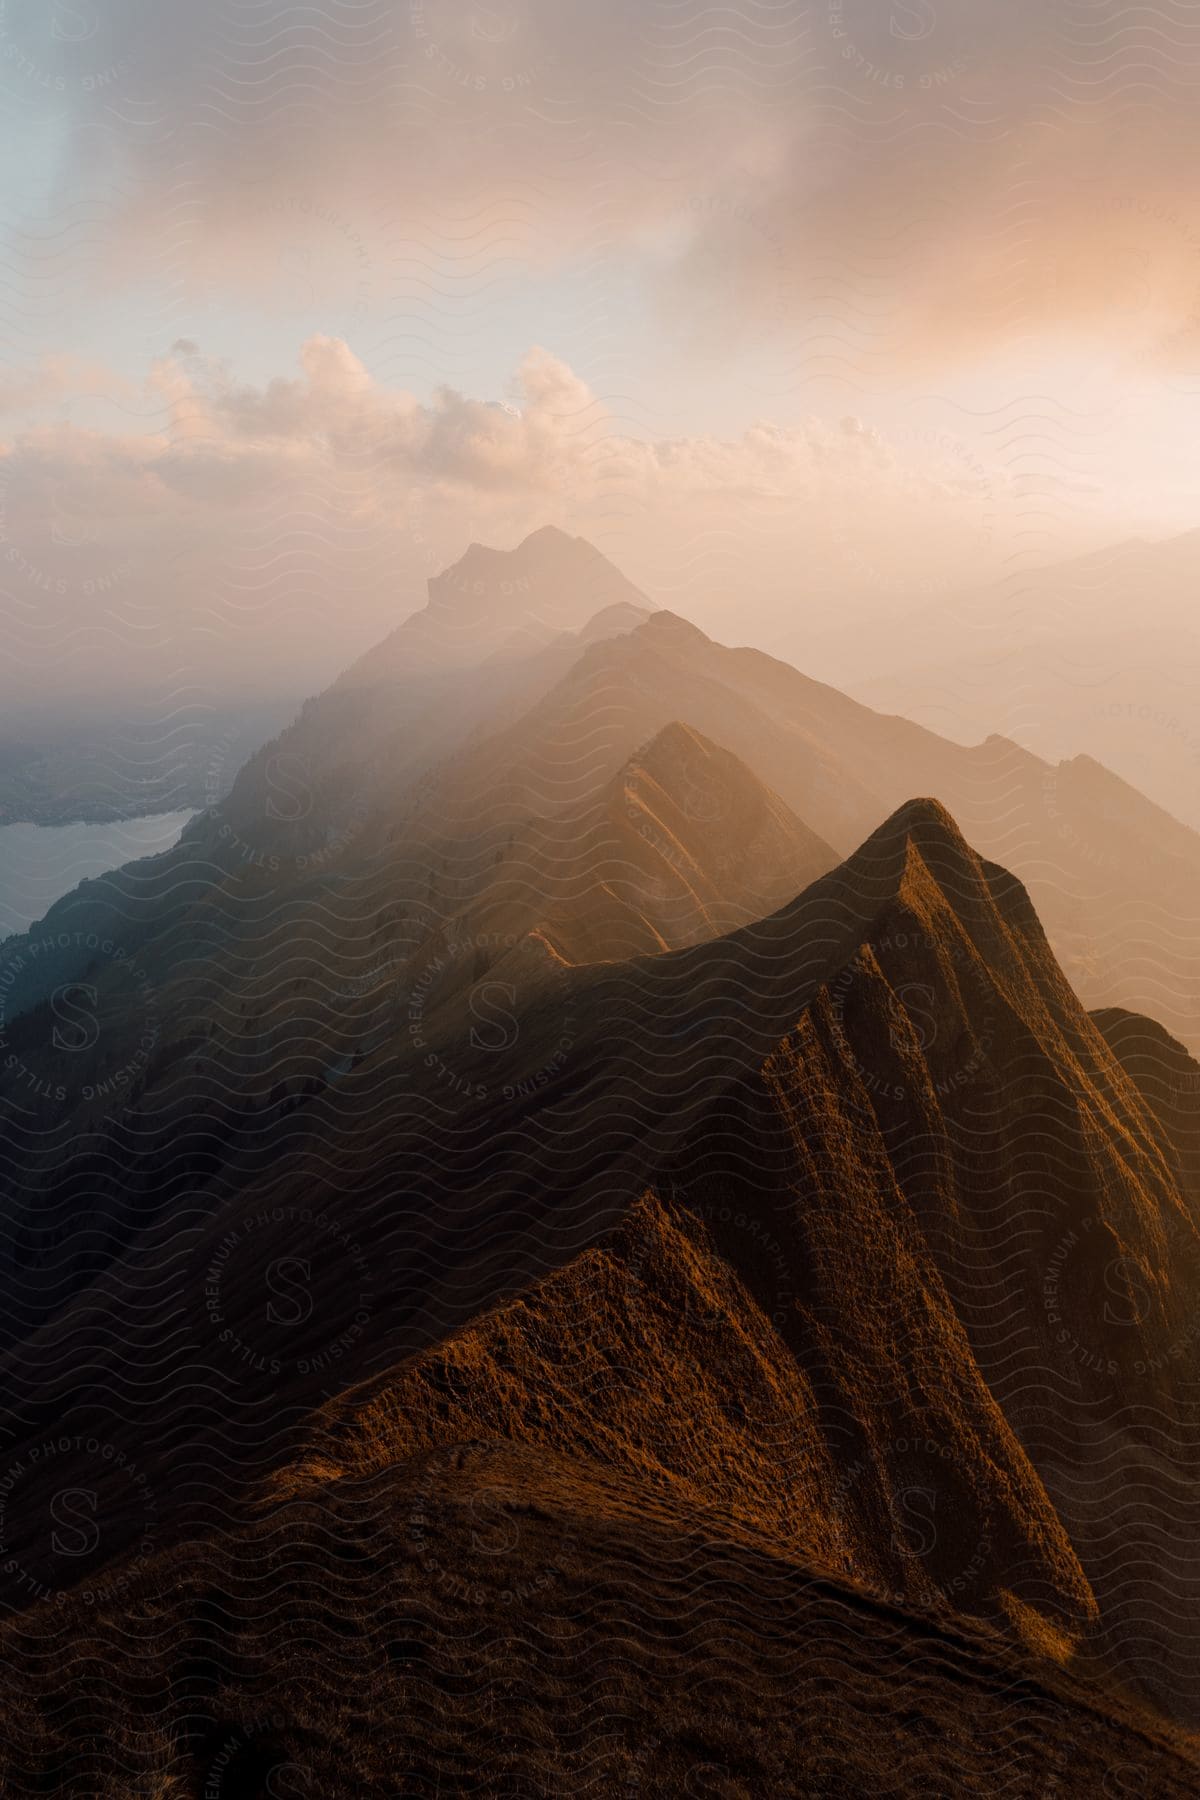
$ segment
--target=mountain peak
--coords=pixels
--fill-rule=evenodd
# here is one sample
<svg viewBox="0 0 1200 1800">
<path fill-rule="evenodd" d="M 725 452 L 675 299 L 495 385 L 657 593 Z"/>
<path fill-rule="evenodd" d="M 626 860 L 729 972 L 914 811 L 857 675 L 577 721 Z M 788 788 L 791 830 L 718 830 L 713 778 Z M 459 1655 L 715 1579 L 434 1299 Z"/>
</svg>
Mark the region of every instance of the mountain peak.
<svg viewBox="0 0 1200 1800">
<path fill-rule="evenodd" d="M 965 846 L 965 842 L 954 818 L 946 806 L 934 797 L 918 796 L 904 803 L 881 826 L 877 835 L 901 833 L 924 840 L 932 836 L 947 838 L 956 844 Z"/>
<path fill-rule="evenodd" d="M 1044 768 L 1044 760 L 1011 738 L 999 733 L 991 733 L 974 749 L 981 758 L 1008 761 L 1029 769 Z"/>
<path fill-rule="evenodd" d="M 603 609 L 622 602 L 647 609 L 646 597 L 591 543 L 548 525 L 528 535 L 513 549 L 500 549 L 473 542 L 457 562 L 428 580 L 429 613 L 455 622 L 490 625 L 499 618 L 510 622 L 529 617 L 558 630 L 578 630 Z"/>
<path fill-rule="evenodd" d="M 681 616 L 667 609 L 657 609 L 652 612 L 640 629 L 652 637 L 671 638 L 677 641 L 690 640 L 698 643 L 711 641 L 702 630 Z"/>
<path fill-rule="evenodd" d="M 627 634 L 641 627 L 654 615 L 650 610 L 623 600 L 603 608 L 591 618 L 578 634 L 579 641 L 588 644 Z"/>
<path fill-rule="evenodd" d="M 592 554 L 596 555 L 600 554 L 583 538 L 569 534 L 553 524 L 546 524 L 529 533 L 517 547 L 517 553 L 533 546 L 543 546 L 548 547 L 581 545 Z"/>
<path fill-rule="evenodd" d="M 975 854 L 966 842 L 956 821 L 946 806 L 935 797 L 917 796 L 902 804 L 869 836 L 850 860 L 878 863 L 885 858 L 905 857 L 910 846 L 927 855 L 932 852 L 942 861 L 946 855 L 975 860 Z"/>
<path fill-rule="evenodd" d="M 717 886 L 744 888 L 756 865 L 786 872 L 787 880 L 761 879 L 759 914 L 800 891 L 805 884 L 836 866 L 837 854 L 735 753 L 708 737 L 687 722 L 677 719 L 668 722 L 626 762 L 615 783 L 627 806 L 641 806 L 657 816 L 658 832 L 673 844 L 705 845 L 704 855 L 716 858 L 721 874 Z"/>
<path fill-rule="evenodd" d="M 971 935 L 981 929 L 992 943 L 1001 917 L 1006 929 L 1019 929 L 1041 942 L 1043 933 L 1021 882 L 996 866 L 983 861 L 967 842 L 950 812 L 938 799 L 919 795 L 901 805 L 861 846 L 808 895 L 800 895 L 790 911 L 797 916 L 814 908 L 818 914 L 832 906 L 846 907 L 855 931 L 869 932 L 875 919 L 898 904 L 930 925 L 949 911 Z"/>
<path fill-rule="evenodd" d="M 711 741 L 693 727 L 677 719 L 667 723 L 631 758 L 629 766 L 635 766 L 651 772 L 660 763 L 691 752 L 703 756 L 710 756 L 718 750 Z"/>
</svg>

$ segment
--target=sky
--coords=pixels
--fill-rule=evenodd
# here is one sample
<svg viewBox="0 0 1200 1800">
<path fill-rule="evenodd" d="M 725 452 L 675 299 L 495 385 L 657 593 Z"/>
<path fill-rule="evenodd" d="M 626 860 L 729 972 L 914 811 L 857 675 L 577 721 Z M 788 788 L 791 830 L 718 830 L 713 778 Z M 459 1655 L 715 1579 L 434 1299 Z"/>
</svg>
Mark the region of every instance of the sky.
<svg viewBox="0 0 1200 1800">
<path fill-rule="evenodd" d="M 930 618 L 956 595 L 1134 536 L 1163 537 L 1195 527 L 1200 379 L 1200 194 L 1194 182 L 1200 18 L 1191 7 L 1035 0 L 605 0 L 321 0 L 0 0 L 0 704 L 9 722 L 111 706 L 312 692 L 419 604 L 425 579 L 477 540 L 507 545 L 544 522 L 585 534 L 658 600 L 726 639 L 754 642 L 819 674 L 840 675 L 855 647 L 899 643 L 919 663 Z"/>
</svg>

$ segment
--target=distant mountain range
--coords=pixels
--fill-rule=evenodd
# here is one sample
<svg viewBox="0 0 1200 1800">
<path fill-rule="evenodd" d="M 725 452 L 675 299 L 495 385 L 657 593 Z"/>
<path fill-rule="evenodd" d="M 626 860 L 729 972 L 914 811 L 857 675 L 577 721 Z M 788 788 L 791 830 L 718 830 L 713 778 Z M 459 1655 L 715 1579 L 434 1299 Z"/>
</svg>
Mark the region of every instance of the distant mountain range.
<svg viewBox="0 0 1200 1800">
<path fill-rule="evenodd" d="M 159 936 L 159 893 L 171 896 L 161 918 L 168 931 L 194 902 L 200 934 L 219 919 L 223 954 L 234 958 L 239 932 L 216 897 L 236 893 L 258 982 L 264 910 L 336 893 L 339 936 L 374 931 L 367 913 L 388 910 L 390 949 L 405 955 L 481 892 L 517 837 L 588 805 L 667 726 L 678 722 L 735 756 L 837 855 L 845 856 L 896 807 L 919 792 L 941 798 L 974 846 L 1013 870 L 1028 886 L 1060 961 L 1088 1006 L 1118 1005 L 1154 1016 L 1193 1050 L 1200 1049 L 1200 837 L 1086 755 L 1051 765 L 999 736 L 965 748 L 903 719 L 879 714 L 753 649 L 729 649 L 648 602 L 591 546 L 546 529 L 509 554 L 473 547 L 459 565 L 431 583 L 431 603 L 302 710 L 292 726 L 247 761 L 226 800 L 192 825 L 177 853 L 136 874 L 85 885 L 49 915 L 66 929 L 124 919 L 153 960 Z M 62 959 L 43 960 L 44 986 L 70 972 Z"/>
<path fill-rule="evenodd" d="M 12 1791 L 358 1795 L 1030 1793 L 1194 1793 L 1200 1780 L 1200 1434 L 1200 1063 L 1200 838 L 1086 756 L 1054 766 L 1000 738 L 966 749 L 658 611 L 588 544 L 546 530 L 507 554 L 477 547 L 430 586 L 430 604 L 300 713 L 169 853 L 78 888 L 29 935 L 0 946 L 1 1163 L 9 1196 L 0 1265 L 4 1693 L 0 1761 Z"/>
<path fill-rule="evenodd" d="M 851 691 L 871 705 L 902 713 L 960 741 L 973 742 L 980 718 L 1051 761 L 1086 751 L 1196 830 L 1200 822 L 1200 531 L 1154 542 L 1136 538 L 1063 564 L 1018 573 L 973 594 L 955 594 L 935 608 L 907 614 L 893 634 L 883 625 L 869 651 L 870 677 L 859 644 L 846 644 L 838 661 L 861 663 Z"/>
</svg>

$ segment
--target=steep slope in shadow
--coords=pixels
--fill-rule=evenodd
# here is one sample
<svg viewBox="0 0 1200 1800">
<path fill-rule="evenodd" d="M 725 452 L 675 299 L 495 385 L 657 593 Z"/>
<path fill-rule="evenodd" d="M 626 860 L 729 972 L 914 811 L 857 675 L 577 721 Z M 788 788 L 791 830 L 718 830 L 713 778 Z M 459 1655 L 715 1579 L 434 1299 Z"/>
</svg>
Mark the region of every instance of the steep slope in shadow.
<svg viewBox="0 0 1200 1800">
<path fill-rule="evenodd" d="M 1110 1692 L 1098 1691 L 997 1633 L 945 1615 L 914 1615 L 804 1567 L 766 1539 L 597 1464 L 494 1442 L 426 1452 L 279 1507 L 233 1539 L 179 1549 L 133 1577 L 122 1608 L 74 1603 L 0 1631 L 10 1674 L 0 1706 L 0 1766 L 19 1792 L 168 1793 L 182 1800 L 260 1800 L 288 1792 L 370 1800 L 454 1793 L 494 1800 L 530 1795 L 715 1794 L 726 1800 L 848 1800 L 865 1792 L 991 1794 L 1132 1792 L 1182 1799 L 1197 1785 L 1196 1747 Z"/>
<path fill-rule="evenodd" d="M 85 887 L 55 908 L 44 930 L 0 953 L 0 1088 L 7 1124 L 0 1164 L 14 1191 L 30 1196 L 0 1262 L 10 1293 L 33 1293 L 48 1253 L 95 1267 L 129 1240 L 129 1196 L 155 1187 L 164 1206 L 244 1156 L 249 1141 L 261 1163 L 288 1150 L 295 1112 L 395 1037 L 394 995 L 409 959 L 487 895 L 520 847 L 554 834 L 556 813 L 578 820 L 636 750 L 679 717 L 727 747 L 823 840 L 844 851 L 907 791 L 936 791 L 960 810 L 970 839 L 1028 877 L 1058 952 L 1089 1004 L 1118 1000 L 1148 1008 L 1195 1041 L 1195 895 L 1200 885 L 1200 841 L 1084 758 L 1057 770 L 997 739 L 968 752 L 902 720 L 886 719 L 756 651 L 725 649 L 671 614 L 646 618 L 635 591 L 589 547 L 551 532 L 509 553 L 476 551 L 432 588 L 431 606 L 311 705 L 284 737 L 251 762 L 230 798 L 168 855 Z M 646 907 L 645 931 L 674 944 L 675 873 L 657 872 L 667 905 Z M 527 944 L 513 986 L 554 974 L 557 958 Z M 576 906 L 559 935 L 579 924 L 582 955 L 602 954 Z M 472 946 L 469 979 L 489 973 L 497 945 Z M 643 929 L 625 912 L 617 953 L 637 946 Z M 599 601 L 604 609 L 582 629 L 546 636 Z M 55 989 L 77 1014 L 65 1034 L 53 1011 Z M 465 644 L 490 645 L 500 646 L 481 664 L 463 664 Z M 500 939 L 538 927 L 532 913 L 497 928 Z M 21 1315 L 67 1298 L 71 1275 Z M 462 621 L 487 615 L 496 630 L 472 634 Z M 731 890 L 740 872 L 735 863 L 717 885 Z M 66 1249 L 82 1219 L 88 1240 Z M 736 807 L 722 828 L 737 833 Z"/>
<path fill-rule="evenodd" d="M 1092 1012 L 1093 1021 L 1163 1127 L 1176 1152 L 1180 1183 L 1192 1197 L 1200 1197 L 1200 1063 L 1156 1021 L 1116 1007 Z"/>
<path fill-rule="evenodd" d="M 692 1195 L 750 1217 L 768 1201 L 793 1268 L 825 1268 L 834 1304 L 821 1303 L 808 1324 L 826 1348 L 831 1389 L 836 1395 L 854 1348 L 845 1337 L 843 1303 L 860 1283 L 859 1264 L 846 1233 L 846 1212 L 866 1170 L 903 1197 L 938 1268 L 989 1388 L 1043 1480 L 1101 1606 L 1105 1637 L 1118 1661 L 1170 1708 L 1190 1714 L 1196 1688 L 1200 1587 L 1196 1550 L 1196 1478 L 1200 1468 L 1195 1309 L 1200 1273 L 1197 1208 L 1155 1118 L 1084 1016 L 1055 966 L 1022 889 L 922 823 L 894 900 L 879 912 L 865 946 L 820 989 L 737 1113 L 700 1128 L 679 1165 Z M 788 1129 L 773 1158 L 763 1153 L 781 1113 Z M 841 1452 L 856 1456 L 853 1421 Z M 871 1317 L 869 1295 L 851 1312 Z"/>
<path fill-rule="evenodd" d="M 101 1028 L 64 1059 L 57 1008 L 41 1007 L 11 1023 L 6 1042 L 10 1062 L 29 1072 L 12 1119 L 7 1155 L 19 1168 L 3 1274 L 11 1335 L 61 1305 L 81 1277 L 94 1272 L 160 1211 L 247 1157 L 259 1168 L 285 1147 L 296 1109 L 383 1046 L 395 1058 L 423 1039 L 447 997 L 487 982 L 510 1018 L 570 960 L 617 961 L 635 952 L 706 939 L 770 910 L 834 864 L 835 854 L 734 758 L 677 723 L 658 735 L 605 789 L 565 815 L 534 821 L 502 852 L 476 856 L 474 881 L 443 879 L 427 855 L 404 857 L 415 872 L 405 900 L 404 868 L 393 858 L 322 889 L 310 880 L 282 902 L 267 891 L 257 911 L 246 883 L 196 904 L 132 962 L 119 950 L 79 995 L 93 995 Z M 65 1071 L 71 1086 L 54 1095 Z"/>
<path fill-rule="evenodd" d="M 930 1519 L 924 1494 L 950 1482 L 944 1514 L 1009 1522 L 944 1545 L 957 1561 L 939 1584 L 959 1609 L 1003 1610 L 1019 1631 L 1084 1641 L 1179 1711 L 1194 1697 L 1196 1642 L 1187 1486 L 1195 1461 L 1192 1348 L 1194 1219 L 1161 1125 L 1068 989 L 1020 883 L 974 856 L 936 802 L 912 802 L 847 861 L 778 913 L 712 943 L 627 964 L 565 971 L 560 990 L 533 996 L 514 1042 L 495 1055 L 446 1010 L 406 1060 L 383 1046 L 296 1114 L 297 1150 L 288 1162 L 214 1178 L 199 1210 L 160 1223 L 56 1320 L 15 1349 L 0 1369 L 11 1408 L 13 1454 L 51 1417 L 138 1455 L 172 1525 L 227 1525 L 240 1488 L 296 1458 L 307 1409 L 436 1342 L 603 1239 L 648 1185 L 707 1223 L 714 1247 L 774 1329 L 812 1396 L 818 1440 L 850 1487 L 824 1502 L 830 1515 L 867 1513 L 887 1540 Z M 1129 1366 L 1082 1362 L 1074 1345 L 1114 1331 L 1100 1300 L 1113 1255 L 1135 1259 L 1149 1291 L 1145 1312 L 1121 1328 Z M 115 1550 L 136 1525 L 112 1467 L 88 1472 Z M 272 1283 L 284 1261 L 309 1284 L 306 1308 L 285 1307 Z M 20 1529 L 35 1533 L 52 1473 L 31 1471 Z M 1059 1238 L 1074 1232 L 1076 1258 L 1049 1305 L 1045 1287 Z M 570 1054 L 549 1067 L 565 1034 Z"/>
<path fill-rule="evenodd" d="M 1065 1645 L 1094 1615 L 1094 1601 L 1035 1476 L 983 1385 L 933 1269 L 916 1241 L 888 1246 L 895 1290 L 888 1323 L 906 1328 L 907 1395 L 881 1406 L 843 1375 L 841 1396 L 860 1422 L 860 1463 L 834 1452 L 810 1374 L 787 1345 L 795 1322 L 786 1316 L 782 1336 L 694 1213 L 646 1194 L 611 1240 L 366 1389 L 345 1393 L 319 1415 L 309 1448 L 272 1486 L 292 1495 L 404 1461 L 420 1451 L 497 1438 L 596 1462 L 671 1496 L 675 1507 L 718 1509 L 742 1529 L 779 1541 L 802 1560 L 852 1575 L 905 1603 L 945 1602 L 953 1582 L 965 1610 L 1001 1612 L 1020 1597 L 1014 1616 L 1031 1622 L 1034 1606 L 1046 1609 L 1039 1628 L 1051 1642 L 1055 1619 Z M 900 1374 L 900 1359 L 860 1331 L 859 1354 L 877 1379 Z M 921 1523 L 938 1528 L 920 1539 L 905 1508 L 919 1495 L 931 1503 Z M 845 1312 L 860 1318 L 862 1294 L 848 1294 Z M 850 1225 L 845 1247 L 862 1259 Z M 867 1230 L 888 1231 L 877 1211 Z M 777 1295 L 776 1315 L 793 1310 Z"/>
</svg>

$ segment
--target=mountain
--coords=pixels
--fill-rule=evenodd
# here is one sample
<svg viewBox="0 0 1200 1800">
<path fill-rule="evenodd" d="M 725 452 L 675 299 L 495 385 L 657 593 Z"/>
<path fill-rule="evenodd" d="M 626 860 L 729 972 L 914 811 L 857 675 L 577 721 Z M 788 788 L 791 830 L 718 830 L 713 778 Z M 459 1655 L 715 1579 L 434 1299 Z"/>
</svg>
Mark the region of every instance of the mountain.
<svg viewBox="0 0 1200 1800">
<path fill-rule="evenodd" d="M 341 1482 L 322 1501 L 283 1506 L 237 1539 L 194 1554 L 183 1548 L 137 1575 L 134 1604 L 146 1636 L 136 1680 L 121 1611 L 67 1604 L 59 1622 L 87 1648 L 88 1699 L 105 1735 L 70 1739 L 46 1701 L 73 1702 L 79 1662 L 47 1672 L 45 1636 L 31 1624 L 9 1634 L 14 1660 L 2 1708 L 7 1763 L 27 1793 L 73 1778 L 83 1790 L 259 1797 L 306 1792 L 365 1800 L 455 1792 L 487 1799 L 549 1793 L 822 1797 L 881 1792 L 1102 1794 L 1117 1779 L 1169 1800 L 1195 1793 L 1196 1762 L 1186 1739 L 1052 1666 L 1031 1667 L 1004 1636 L 966 1622 L 917 1617 L 850 1585 L 819 1577 L 715 1513 L 683 1512 L 595 1468 L 479 1443 L 451 1456 L 431 1454 L 366 1483 Z M 263 1610 L 265 1568 L 280 1610 Z M 161 1705 L 173 1680 L 176 1705 Z"/>
<path fill-rule="evenodd" d="M 973 742 L 982 719 L 1052 762 L 1083 751 L 1110 768 L 1193 829 L 1200 829 L 1200 657 L 1195 598 L 1200 579 L 1200 533 L 1194 531 L 1157 542 L 1134 539 L 1065 563 L 1022 572 L 972 594 L 954 593 L 924 614 L 907 613 L 893 643 L 882 632 L 870 649 L 877 673 L 864 666 L 862 641 L 846 644 L 839 662 L 854 669 L 850 691 L 872 706 L 904 714 L 958 741 Z M 915 661 L 913 644 L 937 646 Z"/>
<path fill-rule="evenodd" d="M 1159 999 L 1187 960 L 1193 835 L 1086 757 L 1055 770 L 998 739 L 967 751 L 643 604 L 585 544 L 543 533 L 511 553 L 472 553 L 415 621 L 304 710 L 172 852 L 81 888 L 0 957 L 6 1231 L 0 1239 L 0 1587 L 11 1692 L 0 1708 L 0 1767 L 16 1791 L 320 1793 L 657 1791 L 842 1795 L 900 1777 L 902 1791 L 1092 1791 L 1115 1767 L 1145 1792 L 1196 1790 L 1200 1575 L 1196 1567 L 1200 1072 Z M 1085 930 L 1105 934 L 1117 985 L 1097 958 L 1079 999 L 1062 964 Z M 527 615 L 513 586 L 545 561 L 571 589 Z"/>
<path fill-rule="evenodd" d="M 1086 756 L 1053 767 L 998 736 L 965 750 L 903 719 L 884 717 L 754 650 L 725 648 L 670 614 L 657 613 L 636 629 L 591 647 L 518 719 L 434 772 L 422 800 L 427 819 L 435 815 L 442 842 L 469 839 L 478 818 L 511 821 L 568 804 L 581 792 L 611 777 L 629 752 L 676 718 L 732 751 L 818 834 L 844 855 L 912 792 L 936 792 L 960 820 L 970 840 L 1026 880 L 1064 966 L 1089 1005 L 1116 1004 L 1152 1014 L 1191 1047 L 1200 1046 L 1196 958 L 1200 838 Z"/>
<path fill-rule="evenodd" d="M 1200 1049 L 1199 837 L 1087 756 L 1052 765 L 998 736 L 966 749 L 902 719 L 879 714 L 759 652 L 724 647 L 670 613 L 653 613 L 613 566 L 582 541 L 547 531 L 509 552 L 473 550 L 431 586 L 431 604 L 303 709 L 295 723 L 240 770 L 229 797 L 191 825 L 176 853 L 143 870 L 86 884 L 52 910 L 49 921 L 72 942 L 25 961 L 6 997 L 6 1021 L 88 969 L 87 947 L 73 942 L 75 932 L 141 949 L 193 908 L 188 930 L 219 932 L 228 979 L 240 983 L 237 963 L 250 962 L 259 988 L 264 916 L 321 909 L 358 943 L 364 913 L 396 912 L 435 931 L 468 899 L 533 819 L 585 809 L 636 753 L 672 722 L 682 722 L 732 753 L 838 855 L 846 855 L 911 793 L 934 793 L 950 807 L 971 842 L 1026 881 L 1064 967 L 1089 1007 L 1116 1005 L 1155 1017 L 1192 1050 Z"/>
<path fill-rule="evenodd" d="M 8 1350 L 1 1372 L 9 1413 L 5 1645 L 18 1677 L 4 1729 L 10 1768 L 51 1782 L 80 1747 L 67 1697 L 84 1683 L 95 1724 L 78 1779 L 169 1777 L 191 1794 L 232 1766 L 253 1793 L 287 1765 L 327 1792 L 394 1793 L 396 1772 L 484 1794 L 707 1779 L 716 1792 L 851 1793 L 902 1748 L 910 1791 L 931 1778 L 977 1792 L 1029 1777 L 1081 1792 L 1107 1758 L 1165 1794 L 1195 1788 L 1194 1709 L 1197 1652 L 1194 1541 L 1197 1205 L 1129 1040 L 1121 1058 L 1069 990 L 1022 884 L 972 851 L 938 802 L 903 806 L 849 858 L 766 918 L 668 953 L 575 964 L 520 997 L 501 1043 L 445 1005 L 411 1025 L 411 994 L 391 1038 L 292 1110 L 288 1139 L 212 1141 L 190 1189 L 117 1244 L 91 1239 L 92 1268 L 64 1306 Z M 102 1536 L 70 1562 L 59 1496 L 85 1492 Z M 665 772 L 693 743 L 681 728 L 641 760 Z M 48 1430 L 66 1417 L 71 1434 L 45 1455 Z"/>
<path fill-rule="evenodd" d="M 463 886 L 464 905 L 449 915 L 424 954 L 444 953 L 447 942 L 475 932 L 480 940 L 524 953 L 532 940 L 553 965 L 609 961 L 697 942 L 763 916 L 836 864 L 838 857 L 736 758 L 680 722 L 670 722 L 605 784 L 596 797 L 533 818 L 499 850 L 482 882 L 454 868 L 440 884 L 448 901 L 455 880 Z M 431 854 L 435 875 L 444 866 Z"/>
</svg>

